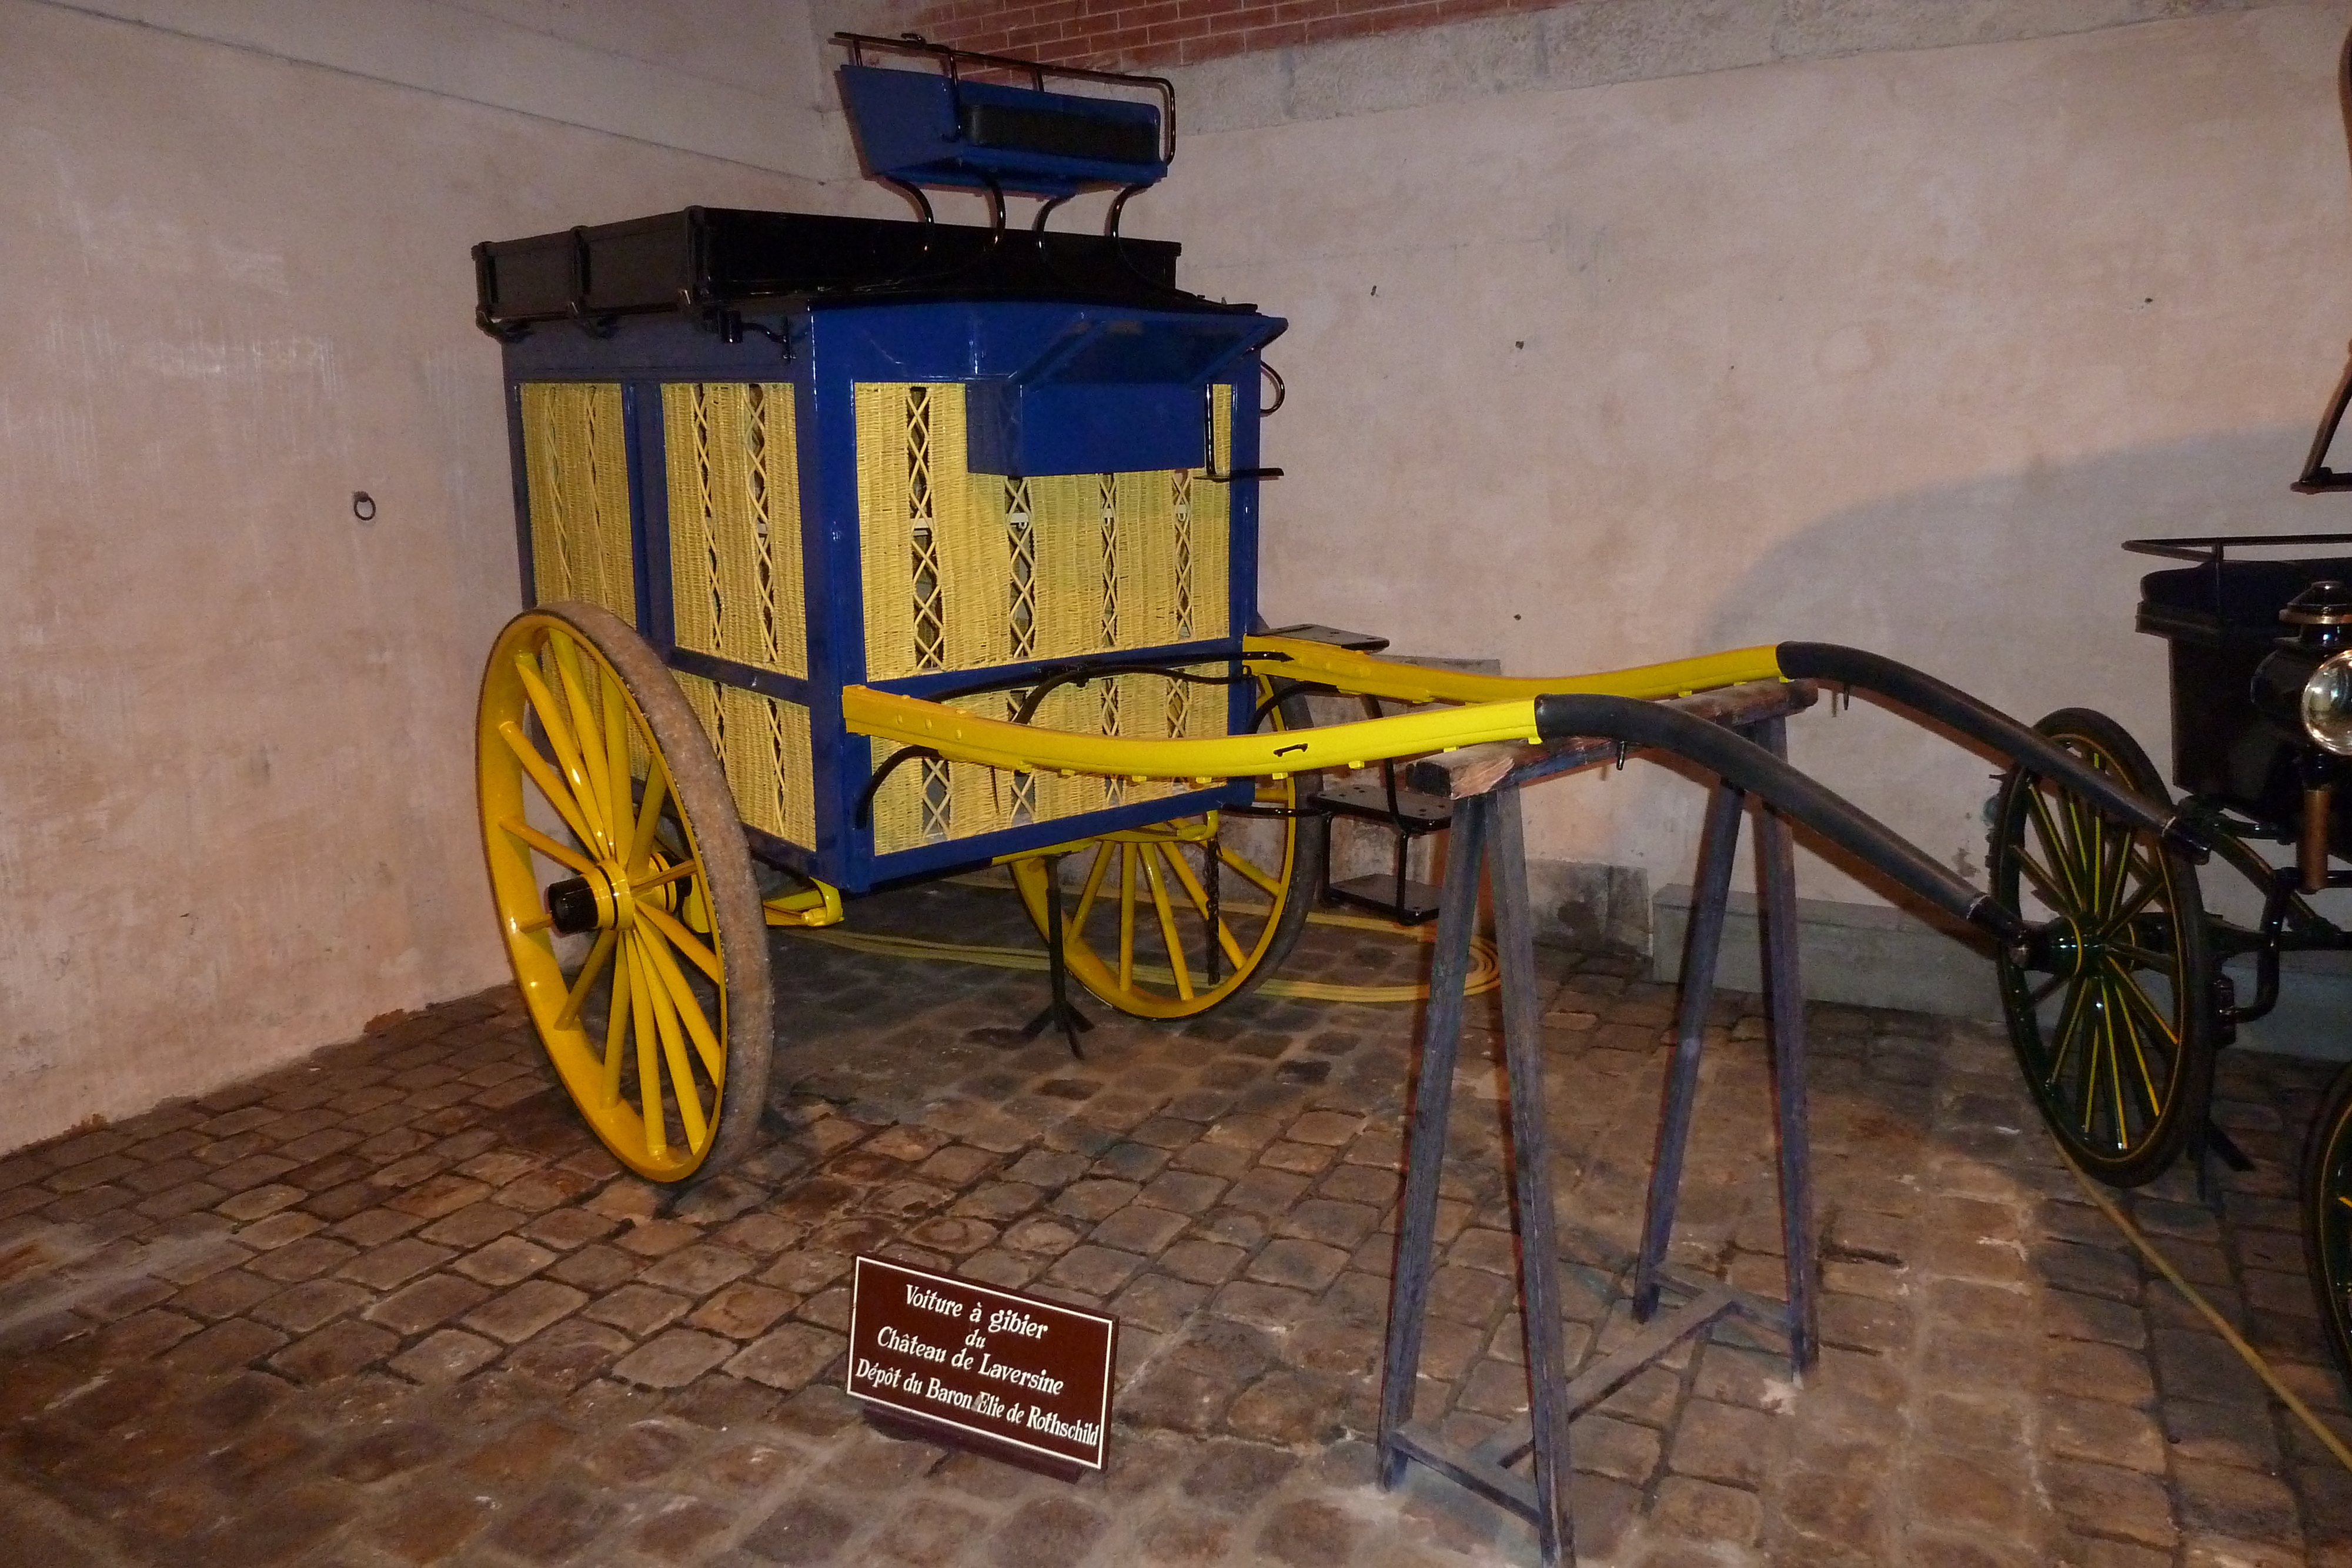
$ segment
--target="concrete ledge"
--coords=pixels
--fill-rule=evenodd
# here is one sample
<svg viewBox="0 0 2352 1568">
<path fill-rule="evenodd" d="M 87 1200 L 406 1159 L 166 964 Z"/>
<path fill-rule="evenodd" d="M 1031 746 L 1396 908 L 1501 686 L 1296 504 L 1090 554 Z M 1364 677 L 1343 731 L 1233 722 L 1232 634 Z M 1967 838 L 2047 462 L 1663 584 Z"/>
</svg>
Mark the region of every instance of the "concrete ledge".
<svg viewBox="0 0 2352 1568">
<path fill-rule="evenodd" d="M 1990 955 L 1914 915 L 1889 907 L 1826 901 L 1799 900 L 1800 957 L 1809 999 L 1982 1019 L 2000 1018 L 1998 995 Z M 2235 1049 L 2331 1061 L 2352 1060 L 2352 952 L 2291 954 L 2283 960 L 2280 1000 L 2269 1017 L 2241 1027 Z M 1735 891 L 1727 915 L 1717 983 L 1727 989 L 1759 990 L 1761 972 L 1755 895 Z M 1680 979 L 1693 890 L 1679 884 L 1662 889 L 1653 902 L 1652 978 L 1669 984 Z M 2251 1000 L 2254 990 L 2254 964 L 2249 956 L 2226 965 L 2242 998 Z"/>
<path fill-rule="evenodd" d="M 1998 1018 L 2000 1002 L 1990 956 L 1914 915 L 1890 907 L 1802 899 L 1798 902 L 1801 967 L 1807 996 L 1815 1000 L 1976 1019 Z M 1759 925 L 1753 894 L 1736 890 L 1731 896 L 1717 979 L 1722 988 L 1749 991 L 1760 990 Z M 1661 890 L 1653 904 L 1652 977 L 1663 981 L 1679 980 L 1692 903 L 1692 888 L 1679 883 Z"/>
<path fill-rule="evenodd" d="M 2282 960 L 2281 993 L 2277 1007 L 2264 1019 L 2241 1026 L 2236 1048 L 2329 1061 L 2352 1061 L 2352 952 L 2318 952 L 2285 955 Z M 2254 995 L 2254 963 L 2249 956 L 2227 964 L 2224 970 L 2235 980 L 2240 998 L 2250 1002 Z"/>
</svg>

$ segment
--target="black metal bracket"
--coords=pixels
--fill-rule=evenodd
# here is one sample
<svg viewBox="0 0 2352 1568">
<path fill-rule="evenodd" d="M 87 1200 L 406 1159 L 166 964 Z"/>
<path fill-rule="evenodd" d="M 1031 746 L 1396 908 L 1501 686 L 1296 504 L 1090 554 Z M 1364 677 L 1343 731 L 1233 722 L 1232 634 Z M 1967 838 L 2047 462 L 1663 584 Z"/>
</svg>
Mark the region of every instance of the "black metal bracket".
<svg viewBox="0 0 2352 1568">
<path fill-rule="evenodd" d="M 1018 1031 L 1022 1040 L 1033 1040 L 1050 1027 L 1059 1026 L 1075 1058 L 1084 1060 L 1077 1034 L 1093 1030 L 1093 1022 L 1077 1010 L 1069 998 L 1060 880 L 1061 855 L 1044 857 L 1045 914 L 1050 998 L 1047 1007 Z"/>
<path fill-rule="evenodd" d="M 1216 464 L 1214 432 L 1214 382 L 1204 384 L 1204 450 L 1202 466 L 1203 477 L 1213 483 L 1230 484 L 1235 481 L 1280 478 L 1285 471 L 1279 467 L 1256 467 L 1219 472 Z"/>
</svg>

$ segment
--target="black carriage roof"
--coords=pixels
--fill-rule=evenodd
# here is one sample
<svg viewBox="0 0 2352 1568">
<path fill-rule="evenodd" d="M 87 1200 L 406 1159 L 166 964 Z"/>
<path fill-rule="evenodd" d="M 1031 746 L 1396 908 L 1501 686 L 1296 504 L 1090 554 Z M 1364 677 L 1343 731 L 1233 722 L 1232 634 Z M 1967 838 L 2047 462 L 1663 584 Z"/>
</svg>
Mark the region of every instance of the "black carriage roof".
<svg viewBox="0 0 2352 1568">
<path fill-rule="evenodd" d="M 828 305 L 936 300 L 1046 301 L 1199 313 L 1250 313 L 1255 308 L 1208 300 L 1175 287 L 1178 244 L 1097 235 L 691 206 L 679 212 L 475 246 L 478 325 L 497 337 L 513 337 L 540 322 L 575 320 L 597 324 L 630 315 L 678 311 L 703 319 L 798 301 Z"/>
</svg>

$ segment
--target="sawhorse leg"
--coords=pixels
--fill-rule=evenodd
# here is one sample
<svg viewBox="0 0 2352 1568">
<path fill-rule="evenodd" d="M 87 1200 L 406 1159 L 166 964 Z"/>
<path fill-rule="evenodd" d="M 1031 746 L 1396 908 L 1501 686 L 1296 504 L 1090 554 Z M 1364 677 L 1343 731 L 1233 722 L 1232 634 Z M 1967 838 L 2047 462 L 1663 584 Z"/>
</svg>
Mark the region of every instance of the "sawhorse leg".
<svg viewBox="0 0 2352 1568">
<path fill-rule="evenodd" d="M 1380 1438 L 1382 1487 L 1399 1484 L 1408 1460 L 1418 1460 L 1531 1520 L 1545 1565 L 1575 1561 L 1570 1508 L 1570 1405 L 1542 1082 L 1540 1028 L 1520 809 L 1516 789 L 1465 800 L 1455 810 L 1433 959 L 1421 1069 L 1412 1101 L 1404 1200 L 1388 1338 Z M 1433 1228 L 1482 862 L 1489 873 L 1496 913 L 1520 1267 L 1521 1314 L 1530 1380 L 1530 1431 L 1513 1442 L 1508 1458 L 1483 1453 L 1457 1458 L 1410 1423 L 1433 1255 Z M 1503 1467 L 1533 1448 L 1533 1485 Z"/>
<path fill-rule="evenodd" d="M 1759 824 L 1759 915 L 1769 1046 L 1771 1053 L 1788 1298 L 1784 1323 L 1797 1371 L 1810 1369 L 1818 1352 L 1817 1247 L 1811 1191 L 1801 981 L 1798 950 L 1792 841 L 1786 820 L 1764 808 Z M 1682 974 L 1676 1040 L 1649 1189 L 1632 1304 L 1635 1319 L 1644 1322 L 1654 1312 L 1675 1218 L 1745 797 L 1719 782 L 1711 795 Z M 1776 717 L 1756 726 L 1751 738 L 1785 758 L 1785 722 Z"/>
</svg>

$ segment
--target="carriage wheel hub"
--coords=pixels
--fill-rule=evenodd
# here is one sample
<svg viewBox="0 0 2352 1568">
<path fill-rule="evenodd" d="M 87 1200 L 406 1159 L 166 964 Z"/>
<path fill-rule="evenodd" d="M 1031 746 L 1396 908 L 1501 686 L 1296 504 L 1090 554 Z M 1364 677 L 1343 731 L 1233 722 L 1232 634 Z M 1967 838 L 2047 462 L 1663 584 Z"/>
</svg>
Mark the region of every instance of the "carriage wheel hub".
<svg viewBox="0 0 2352 1568">
<path fill-rule="evenodd" d="M 563 935 L 582 935 L 592 931 L 625 928 L 635 921 L 635 902 L 626 874 L 618 867 L 603 862 L 593 873 L 551 883 L 545 890 L 545 903 L 554 929 Z"/>
<path fill-rule="evenodd" d="M 2084 937 L 2079 926 L 2069 917 L 2045 926 L 2036 934 L 2034 961 L 2029 966 L 2062 978 L 2072 978 L 2085 972 L 2099 956 L 2098 943 Z"/>
</svg>

